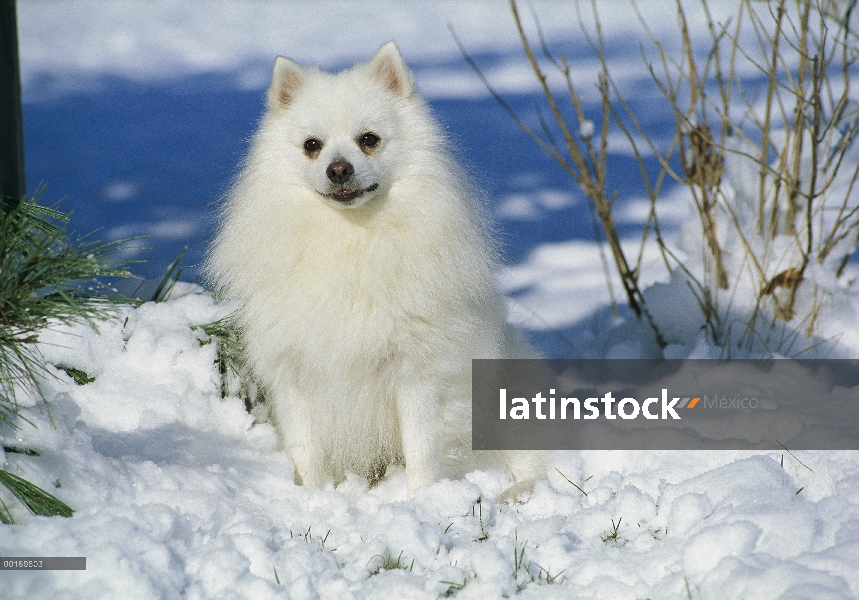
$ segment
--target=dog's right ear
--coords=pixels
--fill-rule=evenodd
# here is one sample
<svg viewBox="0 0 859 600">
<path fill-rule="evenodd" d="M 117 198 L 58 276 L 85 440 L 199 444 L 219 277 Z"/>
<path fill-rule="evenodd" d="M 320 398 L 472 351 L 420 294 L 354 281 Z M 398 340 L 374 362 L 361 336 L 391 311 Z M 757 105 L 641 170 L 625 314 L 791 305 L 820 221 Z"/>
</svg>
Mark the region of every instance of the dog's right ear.
<svg viewBox="0 0 859 600">
<path fill-rule="evenodd" d="M 305 77 L 305 71 L 295 62 L 279 55 L 275 61 L 271 84 L 267 93 L 267 101 L 269 110 L 278 110 L 290 104 L 295 94 L 303 84 Z"/>
</svg>

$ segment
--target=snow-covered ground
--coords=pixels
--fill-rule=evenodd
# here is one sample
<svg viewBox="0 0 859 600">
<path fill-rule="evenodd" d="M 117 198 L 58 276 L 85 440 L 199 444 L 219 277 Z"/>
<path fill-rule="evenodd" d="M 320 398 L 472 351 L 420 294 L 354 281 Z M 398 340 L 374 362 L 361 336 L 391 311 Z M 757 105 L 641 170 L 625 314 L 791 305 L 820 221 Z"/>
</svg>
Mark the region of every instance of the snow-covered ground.
<svg viewBox="0 0 859 600">
<path fill-rule="evenodd" d="M 395 469 L 375 488 L 354 477 L 330 491 L 294 486 L 288 457 L 277 451 L 273 427 L 255 422 L 238 398 L 220 399 L 214 347 L 195 326 L 214 321 L 226 311 L 198 286 L 184 282 L 168 302 L 124 309 L 94 330 L 85 325 L 51 329 L 39 346 L 48 361 L 85 370 L 95 381 L 80 387 L 61 371 L 44 385 L 51 413 L 33 400 L 18 432 L 2 431 L 4 445 L 36 449 L 42 456 L 0 452 L 3 468 L 35 482 L 77 509 L 72 519 L 31 517 L 6 494 L 2 496 L 21 523 L 0 526 L 0 556 L 87 556 L 87 571 L 0 572 L 0 598 L 439 598 L 534 598 L 849 599 L 859 595 L 859 452 L 619 452 L 556 453 L 546 478 L 518 505 L 498 502 L 507 481 L 500 473 L 476 471 L 461 481 L 441 481 L 407 499 L 404 472 Z M 462 59 L 447 28 L 449 22 L 501 92 L 533 123 L 538 96 L 504 2 L 234 2 L 21 0 L 18 4 L 30 186 L 46 180 L 49 200 L 65 195 L 79 232 L 103 226 L 108 237 L 150 233 L 152 275 L 157 276 L 183 245 L 189 245 L 190 274 L 203 253 L 214 201 L 225 188 L 256 118 L 274 54 L 336 68 L 367 57 L 383 42 L 396 38 L 430 101 L 484 188 L 512 262 L 498 277 L 512 295 L 511 313 L 546 353 L 630 357 L 652 353 L 635 321 L 613 318 L 585 201 L 550 160 L 542 157 L 496 105 Z M 626 2 L 600 0 L 613 71 L 630 91 L 646 79 Z M 657 317 L 673 324 L 672 355 L 710 357 L 717 350 L 695 331 L 695 302 L 682 294 L 683 282 L 649 288 L 652 304 L 670 307 Z M 833 284 L 819 335 L 838 342 L 835 355 L 859 358 L 859 286 L 848 276 L 846 285 Z M 549 41 L 580 61 L 581 81 L 593 81 L 595 71 L 568 2 L 534 2 Z M 663 216 L 667 234 L 680 244 L 688 197 L 668 189 Z M 627 236 L 641 226 L 642 191 L 619 178 Z M 670 37 L 676 22 L 669 2 L 640 2 L 654 29 Z M 642 278 L 648 283 L 667 280 L 656 254 L 646 254 Z M 710 2 L 717 17 L 731 12 L 733 1 Z M 647 124 L 655 131 L 671 117 L 664 115 Z M 643 90 L 635 99 L 640 108 L 652 97 Z M 628 154 L 610 160 L 636 168 Z M 692 31 L 703 28 L 696 12 Z"/>
<path fill-rule="evenodd" d="M 42 350 L 49 361 L 86 370 L 96 381 L 80 387 L 63 373 L 45 385 L 55 429 L 38 409 L 31 414 L 39 428 L 25 427 L 6 442 L 41 451 L 39 458 L 7 453 L 5 467 L 36 482 L 78 509 L 72 519 L 27 517 L 21 507 L 6 501 L 24 522 L 0 527 L 0 556 L 87 556 L 86 572 L 2 572 L 3 598 L 433 598 L 455 593 L 458 598 L 498 598 L 518 594 L 524 598 L 855 598 L 859 587 L 859 466 L 855 452 L 799 452 L 801 462 L 783 453 L 713 452 L 558 452 L 549 475 L 521 505 L 498 502 L 507 482 L 500 473 L 474 472 L 461 481 L 444 481 L 420 490 L 407 501 L 404 471 L 397 469 L 373 490 L 356 477 L 326 492 L 293 485 L 289 458 L 276 450 L 275 432 L 269 424 L 254 424 L 239 398 L 220 400 L 214 346 L 189 327 L 217 319 L 223 313 L 201 289 L 185 283 L 172 301 L 124 310 L 94 331 L 86 326 L 53 330 L 43 336 Z M 608 537 L 618 523 L 616 540 Z"/>
</svg>

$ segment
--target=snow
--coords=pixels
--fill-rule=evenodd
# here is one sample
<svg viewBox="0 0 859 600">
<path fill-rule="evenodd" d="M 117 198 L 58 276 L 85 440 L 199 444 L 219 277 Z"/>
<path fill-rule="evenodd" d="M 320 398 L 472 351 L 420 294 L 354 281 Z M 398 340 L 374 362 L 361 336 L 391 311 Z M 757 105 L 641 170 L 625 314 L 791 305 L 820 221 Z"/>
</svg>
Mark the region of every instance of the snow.
<svg viewBox="0 0 859 600">
<path fill-rule="evenodd" d="M 237 398 L 220 399 L 212 345 L 189 327 L 211 321 L 222 311 L 202 289 L 185 283 L 172 301 L 122 310 L 95 331 L 86 326 L 55 328 L 43 338 L 42 348 L 47 360 L 87 369 L 97 380 L 81 387 L 61 372 L 46 384 L 55 430 L 44 413 L 31 412 L 39 427 L 20 429 L 16 444 L 41 449 L 42 457 L 6 456 L 10 466 L 69 502 L 78 510 L 72 519 L 21 516 L 23 523 L 2 527 L 1 555 L 86 555 L 86 572 L 4 572 L 4 597 L 113 598 L 372 598 L 384 594 L 399 598 L 436 598 L 462 582 L 461 598 L 495 598 L 520 592 L 523 597 L 684 597 L 687 582 L 696 597 L 776 598 L 830 593 L 833 598 L 853 598 L 859 581 L 851 567 L 859 557 L 859 470 L 854 452 L 802 453 L 813 473 L 786 456 L 782 467 L 776 454 L 645 452 L 590 452 L 559 454 L 550 474 L 521 505 L 498 502 L 506 482 L 500 473 L 475 471 L 461 481 L 440 481 L 406 500 L 406 480 L 400 468 L 370 491 L 364 481 L 353 477 L 334 490 L 313 490 L 293 485 L 289 458 L 277 451 L 273 427 L 254 423 Z M 614 523 L 620 523 L 616 540 L 605 541 Z M 525 550 L 518 572 L 513 554 Z M 568 484 L 574 480 L 588 495 Z"/>
<path fill-rule="evenodd" d="M 196 326 L 215 321 L 229 310 L 193 283 L 179 283 L 170 301 L 125 308 L 97 325 L 53 326 L 41 336 L 40 351 L 50 363 L 82 369 L 96 380 L 79 386 L 61 370 L 43 382 L 48 403 L 25 402 L 25 414 L 36 425 L 3 432 L 4 444 L 40 450 L 41 457 L 0 451 L 3 466 L 49 491 L 77 509 L 72 519 L 33 517 L 6 495 L 2 496 L 20 523 L 0 526 L 0 556 L 87 556 L 87 571 L 1 572 L 0 598 L 295 598 L 639 598 L 848 599 L 859 595 L 859 452 L 737 452 L 599 451 L 555 453 L 545 478 L 513 505 L 499 501 L 509 482 L 501 472 L 476 471 L 457 481 L 441 481 L 407 497 L 404 471 L 394 467 L 375 488 L 354 476 L 334 489 L 316 490 L 293 485 L 291 461 L 279 451 L 273 426 L 255 421 L 238 398 L 220 399 L 214 347 Z M 478 173 L 511 256 L 498 281 L 510 297 L 511 316 L 546 353 L 590 357 L 643 357 L 660 353 L 641 323 L 612 313 L 599 246 L 593 242 L 587 203 L 548 159 L 542 160 L 507 120 L 463 61 L 446 25 L 449 21 L 496 86 L 533 122 L 536 84 L 530 75 L 505 4 L 485 0 L 427 3 L 218 1 L 201 4 L 176 1 L 21 0 L 18 4 L 31 188 L 43 178 L 64 195 L 82 231 L 103 224 L 109 237 L 151 233 L 156 274 L 187 243 L 190 256 L 202 256 L 211 212 L 259 112 L 259 100 L 275 53 L 333 68 L 364 59 L 386 40 L 395 38 L 415 70 L 416 80 Z M 646 299 L 669 342 L 663 356 L 703 358 L 720 354 L 700 329 L 697 304 L 683 277 L 667 278 L 655 245 L 646 247 L 641 269 Z M 822 267 L 807 274 L 830 295 L 818 334 L 836 356 L 859 357 L 859 284 L 854 274 L 837 281 Z M 601 16 L 611 45 L 611 69 L 628 90 L 648 77 L 638 62 L 637 26 L 625 2 L 602 0 Z M 547 39 L 579 59 L 580 88 L 592 95 L 594 64 L 576 29 L 569 2 L 535 2 Z M 658 207 L 671 246 L 681 255 L 694 256 L 701 243 L 682 188 L 667 189 Z M 649 206 L 640 191 L 620 184 L 623 245 L 634 255 Z M 670 39 L 677 25 L 669 4 L 656 0 L 639 4 L 655 32 Z M 740 196 L 746 164 L 728 166 Z M 625 149 L 609 159 L 638 171 Z M 716 16 L 730 14 L 732 1 L 712 2 Z M 609 262 L 615 300 L 623 304 L 622 289 Z M 703 32 L 702 14 L 690 13 L 692 32 Z M 345 15 L 348 26 L 332 26 L 332 14 Z M 594 135 L 589 120 L 579 133 Z"/>
</svg>

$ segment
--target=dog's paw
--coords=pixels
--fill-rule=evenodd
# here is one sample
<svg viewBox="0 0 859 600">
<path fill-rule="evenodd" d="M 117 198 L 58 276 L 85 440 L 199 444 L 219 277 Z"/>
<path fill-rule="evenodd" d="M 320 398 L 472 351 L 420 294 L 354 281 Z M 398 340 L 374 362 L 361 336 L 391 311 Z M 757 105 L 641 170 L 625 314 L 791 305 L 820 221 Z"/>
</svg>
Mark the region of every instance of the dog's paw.
<svg viewBox="0 0 859 600">
<path fill-rule="evenodd" d="M 518 482 L 507 488 L 501 495 L 500 502 L 510 505 L 520 503 L 524 503 L 525 499 L 533 492 L 536 481 L 535 479 L 531 479 Z"/>
<path fill-rule="evenodd" d="M 329 490 L 334 489 L 334 481 L 332 477 L 323 470 L 317 469 L 306 469 L 302 471 L 295 469 L 294 480 L 295 484 L 305 487 Z"/>
</svg>

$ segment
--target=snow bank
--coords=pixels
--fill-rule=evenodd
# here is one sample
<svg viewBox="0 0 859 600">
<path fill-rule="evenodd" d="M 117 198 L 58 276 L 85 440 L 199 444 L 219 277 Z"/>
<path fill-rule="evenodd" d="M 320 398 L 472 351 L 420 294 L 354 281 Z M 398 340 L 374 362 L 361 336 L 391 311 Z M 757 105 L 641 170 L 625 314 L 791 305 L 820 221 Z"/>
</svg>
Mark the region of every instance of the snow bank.
<svg viewBox="0 0 859 600">
<path fill-rule="evenodd" d="M 3 598 L 379 598 L 438 598 L 448 594 L 460 598 L 569 598 L 689 598 L 762 598 L 855 598 L 859 590 L 859 457 L 854 453 L 802 453 L 800 458 L 813 472 L 788 455 L 729 452 L 558 452 L 547 477 L 513 506 L 498 502 L 507 482 L 500 473 L 475 471 L 461 481 L 440 481 L 407 500 L 404 471 L 395 468 L 375 489 L 353 476 L 336 489 L 317 490 L 294 486 L 289 458 L 276 450 L 275 432 L 269 424 L 255 424 L 237 398 L 220 399 L 213 345 L 193 327 L 221 317 L 224 311 L 196 286 L 183 285 L 173 301 L 125 309 L 96 326 L 58 327 L 44 334 L 40 349 L 48 361 L 85 370 L 96 381 L 78 386 L 61 371 L 45 384 L 51 414 L 35 403 L 26 413 L 38 427 L 24 425 L 6 444 L 41 451 L 41 457 L 7 452 L 5 467 L 50 491 L 77 509 L 72 519 L 32 517 L 5 495 L 20 524 L 0 527 L 0 556 L 87 556 L 87 571 L 3 572 Z"/>
<path fill-rule="evenodd" d="M 269 0 L 210 0 L 205 5 L 167 0 L 144 2 L 137 0 L 67 0 L 50 2 L 22 0 L 17 3 L 23 86 L 28 99 L 91 87 L 95 76 L 112 75 L 140 81 L 155 81 L 201 73 L 229 73 L 240 89 L 257 89 L 268 85 L 273 57 L 280 53 L 300 62 L 335 68 L 368 58 L 384 42 L 396 40 L 408 62 L 418 70 L 421 91 L 430 98 L 486 97 L 489 93 L 466 65 L 450 31 L 451 26 L 474 56 L 500 55 L 485 66 L 490 80 L 502 93 L 533 92 L 540 88 L 522 51 L 507 3 L 488 0 L 382 3 L 371 0 L 318 2 L 314 0 L 273 1 Z M 642 31 L 625 0 L 601 0 L 600 18 L 610 40 L 610 53 L 637 53 Z M 536 0 L 533 5 L 548 43 L 577 39 L 579 31 L 575 6 L 564 0 Z M 674 18 L 661 0 L 639 1 L 639 8 L 653 30 L 665 38 L 674 37 Z M 598 62 L 580 48 L 571 52 L 581 74 L 576 83 L 585 93 L 592 94 L 592 74 L 598 70 Z M 620 81 L 649 78 L 636 62 L 618 61 L 614 74 Z M 710 0 L 714 18 L 729 18 L 735 7 L 734 0 Z M 707 25 L 702 11 L 690 11 L 691 26 L 704 30 Z M 537 34 L 526 4 L 519 7 L 533 35 Z M 559 89 L 565 89 L 560 78 L 554 79 Z M 591 10 L 584 8 L 585 20 Z"/>
</svg>

